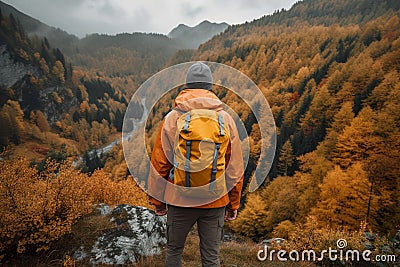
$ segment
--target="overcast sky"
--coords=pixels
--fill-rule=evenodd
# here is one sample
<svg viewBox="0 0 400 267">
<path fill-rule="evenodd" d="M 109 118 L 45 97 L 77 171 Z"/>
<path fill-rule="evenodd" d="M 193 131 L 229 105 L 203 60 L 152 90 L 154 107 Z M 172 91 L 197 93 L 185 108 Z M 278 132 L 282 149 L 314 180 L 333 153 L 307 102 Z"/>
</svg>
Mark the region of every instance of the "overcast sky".
<svg viewBox="0 0 400 267">
<path fill-rule="evenodd" d="M 81 37 L 91 33 L 103 33 L 114 34 L 124 32 L 153 32 L 166 34 L 180 23 L 190 26 L 194 26 L 206 19 L 212 22 L 226 22 L 230 24 L 240 24 L 284 8 L 289 9 L 298 0 L 199 0 L 195 1 L 191 0 L 101 0 L 2 0 L 23 12 L 51 26 L 60 28 Z"/>
</svg>

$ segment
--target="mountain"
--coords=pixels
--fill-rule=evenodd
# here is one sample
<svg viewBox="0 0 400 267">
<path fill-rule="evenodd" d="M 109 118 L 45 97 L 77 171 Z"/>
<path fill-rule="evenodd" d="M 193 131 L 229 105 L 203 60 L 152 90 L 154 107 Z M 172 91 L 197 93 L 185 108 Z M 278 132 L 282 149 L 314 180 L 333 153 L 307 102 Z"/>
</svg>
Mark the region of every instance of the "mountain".
<svg viewBox="0 0 400 267">
<path fill-rule="evenodd" d="M 202 43 L 206 42 L 215 35 L 224 31 L 229 25 L 225 23 L 212 23 L 206 20 L 195 26 L 191 27 L 181 24 L 172 30 L 167 36 L 173 40 L 169 41 L 165 40 L 162 34 L 130 33 L 118 34 L 114 36 L 102 34 L 91 34 L 84 38 L 80 39 L 76 36 L 61 29 L 50 26 L 21 12 L 12 6 L 0 1 L 0 10 L 5 15 L 12 14 L 22 25 L 28 35 L 36 35 L 40 37 L 46 37 L 51 45 L 59 49 L 69 56 L 74 56 L 78 53 L 82 54 L 82 52 L 88 51 L 93 54 L 92 49 L 86 49 L 88 46 L 93 45 L 105 47 L 111 47 L 126 48 L 140 52 L 149 48 L 150 50 L 162 52 L 166 57 L 170 57 L 173 53 L 181 49 L 195 49 Z M 160 66 L 165 64 L 166 60 L 162 58 Z"/>
<path fill-rule="evenodd" d="M 99 34 L 91 34 L 81 39 L 60 29 L 48 25 L 19 11 L 10 5 L 0 1 L 0 11 L 6 16 L 11 15 L 19 22 L 26 33 L 30 36 L 37 35 L 39 39 L 45 37 L 51 46 L 61 50 L 74 66 L 90 70 L 100 71 L 113 76 L 125 76 L 130 75 L 137 87 L 152 74 L 158 71 L 167 64 L 169 59 L 179 50 L 187 48 L 196 48 L 202 43 L 208 40 L 215 35 L 225 30 L 229 25 L 225 23 L 212 23 L 208 21 L 204 21 L 195 27 L 189 27 L 182 24 L 178 26 L 169 33 L 168 37 L 162 34 L 144 33 L 137 32 L 131 33 L 123 33 L 115 35 Z M 130 95 L 135 88 L 130 87 L 128 91 Z"/>
<path fill-rule="evenodd" d="M 65 31 L 61 29 L 50 26 L 44 23 L 21 12 L 12 6 L 0 1 L 0 9 L 2 13 L 7 16 L 11 14 L 21 23 L 25 31 L 29 35 L 36 35 L 40 37 L 46 37 L 52 45 L 52 46 L 60 49 L 64 52 L 67 52 L 71 50 L 74 43 L 80 39 L 78 37 Z"/>
<path fill-rule="evenodd" d="M 168 32 L 168 37 L 177 40 L 181 42 L 185 48 L 190 48 L 195 49 L 201 44 L 212 38 L 213 36 L 218 34 L 222 32 L 227 29 L 229 25 L 226 23 L 212 23 L 206 20 L 193 27 L 190 27 L 184 24 L 180 24 L 169 33 Z"/>
<path fill-rule="evenodd" d="M 181 24 L 172 30 L 167 36 L 160 34 L 134 32 L 136 33 L 123 33 L 115 35 L 99 34 L 93 34 L 89 35 L 75 43 L 73 51 L 65 53 L 71 58 L 73 65 L 82 66 L 88 69 L 94 69 L 103 71 L 110 75 L 131 75 L 134 80 L 140 84 L 142 82 L 150 76 L 169 64 L 169 59 L 174 57 L 174 53 L 190 48 L 193 49 L 198 47 L 201 43 L 205 42 L 228 27 L 227 23 L 212 23 L 208 21 L 204 21 L 195 27 L 191 27 Z M 187 53 L 192 53 L 186 50 Z"/>
</svg>

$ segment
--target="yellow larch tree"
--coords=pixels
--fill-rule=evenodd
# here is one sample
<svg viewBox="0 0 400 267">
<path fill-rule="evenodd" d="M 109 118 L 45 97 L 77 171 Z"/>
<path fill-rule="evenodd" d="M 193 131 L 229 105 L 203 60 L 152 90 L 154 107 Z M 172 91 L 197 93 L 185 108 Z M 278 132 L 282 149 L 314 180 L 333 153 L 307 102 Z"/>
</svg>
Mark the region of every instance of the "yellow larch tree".
<svg viewBox="0 0 400 267">
<path fill-rule="evenodd" d="M 328 173 L 320 187 L 321 191 L 320 198 L 316 206 L 311 210 L 311 214 L 317 218 L 321 226 L 325 226 L 336 227 L 341 226 L 356 230 L 359 226 L 361 222 L 365 221 L 367 215 L 370 190 L 371 183 L 368 179 L 368 175 L 362 168 L 362 164 L 357 162 L 346 170 L 343 170 L 338 166 Z M 371 213 L 376 213 L 377 207 L 375 200 L 371 206 L 372 208 Z M 370 223 L 374 226 L 374 223 Z"/>
</svg>

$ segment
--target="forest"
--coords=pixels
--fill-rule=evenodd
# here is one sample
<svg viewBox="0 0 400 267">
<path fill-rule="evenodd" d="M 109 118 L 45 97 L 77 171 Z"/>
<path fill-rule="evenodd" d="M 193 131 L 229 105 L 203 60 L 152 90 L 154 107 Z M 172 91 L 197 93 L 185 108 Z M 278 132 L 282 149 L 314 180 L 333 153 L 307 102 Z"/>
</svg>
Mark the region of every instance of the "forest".
<svg viewBox="0 0 400 267">
<path fill-rule="evenodd" d="M 355 248 L 366 240 L 359 232 L 375 233 L 388 243 L 400 229 L 400 50 L 400 5 L 399 1 L 306 0 L 297 2 L 290 10 L 281 10 L 248 23 L 229 26 L 226 30 L 194 50 L 174 50 L 173 45 L 164 35 L 121 34 L 112 39 L 108 36 L 94 35 L 86 38 L 84 43 L 74 51 L 65 52 L 52 46 L 47 39 L 27 35 L 20 22 L 12 16 L 0 13 L 0 48 L 4 47 L 11 59 L 31 70 L 14 84 L 6 85 L 0 80 L 0 145 L 2 149 L 0 164 L 0 258 L 49 249 L 54 241 L 65 235 L 82 216 L 91 212 L 93 204 L 104 203 L 112 205 L 123 203 L 148 206 L 146 195 L 134 182 L 125 163 L 121 145 L 117 145 L 107 154 L 91 157 L 88 152 L 121 137 L 122 121 L 129 100 L 141 83 L 161 69 L 181 62 L 198 60 L 222 63 L 237 69 L 253 80 L 264 94 L 273 112 L 277 134 L 276 154 L 266 181 L 259 190 L 249 193 L 246 182 L 238 219 L 228 224 L 229 229 L 254 241 L 275 237 L 286 238 L 292 248 L 322 248 L 339 237 L 345 237 Z M 214 88 L 217 95 L 239 114 L 249 135 L 250 155 L 245 181 L 249 180 L 260 155 L 261 136 L 257 121 L 247 105 L 231 92 Z M 152 142 L 163 117 L 171 108 L 175 91 L 161 99 L 150 113 L 146 126 L 150 155 Z M 155 42 L 150 51 L 139 51 L 125 46 L 129 43 Z M 79 158 L 78 167 L 71 163 Z"/>
</svg>

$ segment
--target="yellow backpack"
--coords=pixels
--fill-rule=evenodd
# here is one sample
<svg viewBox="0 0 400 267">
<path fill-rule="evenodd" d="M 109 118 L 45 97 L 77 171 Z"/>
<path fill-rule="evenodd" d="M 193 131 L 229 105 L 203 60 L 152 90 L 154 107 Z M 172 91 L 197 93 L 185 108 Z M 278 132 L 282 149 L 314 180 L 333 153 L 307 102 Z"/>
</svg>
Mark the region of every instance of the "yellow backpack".
<svg viewBox="0 0 400 267">
<path fill-rule="evenodd" d="M 218 196 L 222 196 L 227 193 L 225 178 L 225 156 L 230 140 L 229 126 L 225 123 L 223 115 L 214 110 L 202 109 L 194 109 L 185 113 L 179 110 L 182 114 L 177 121 L 177 132 L 174 144 L 174 167 L 171 171 L 170 178 L 175 185 L 179 185 L 179 193 L 198 198 L 205 198 Z"/>
</svg>

